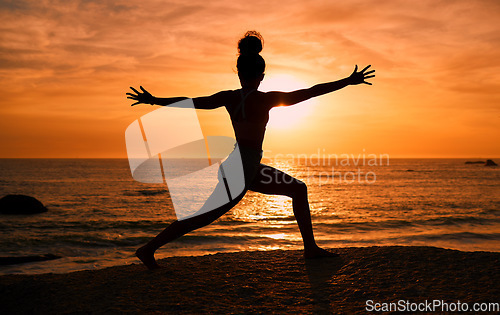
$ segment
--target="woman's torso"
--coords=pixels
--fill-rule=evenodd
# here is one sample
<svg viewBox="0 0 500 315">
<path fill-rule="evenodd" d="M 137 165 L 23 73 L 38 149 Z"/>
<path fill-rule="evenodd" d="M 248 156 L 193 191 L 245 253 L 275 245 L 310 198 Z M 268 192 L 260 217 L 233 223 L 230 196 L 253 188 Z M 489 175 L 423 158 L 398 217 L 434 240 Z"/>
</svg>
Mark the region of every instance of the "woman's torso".
<svg viewBox="0 0 500 315">
<path fill-rule="evenodd" d="M 245 146 L 261 151 L 267 123 L 269 119 L 269 108 L 264 102 L 263 93 L 256 90 L 240 90 L 242 89 L 233 91 L 234 95 L 233 102 L 225 106 L 231 118 L 235 134 L 236 139 L 239 144 Z"/>
</svg>

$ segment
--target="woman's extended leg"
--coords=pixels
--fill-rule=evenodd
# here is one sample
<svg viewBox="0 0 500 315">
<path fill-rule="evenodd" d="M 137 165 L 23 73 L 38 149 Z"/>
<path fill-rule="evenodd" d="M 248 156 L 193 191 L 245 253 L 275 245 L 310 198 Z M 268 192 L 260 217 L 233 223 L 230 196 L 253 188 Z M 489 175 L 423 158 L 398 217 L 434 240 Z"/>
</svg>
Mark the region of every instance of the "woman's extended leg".
<svg viewBox="0 0 500 315">
<path fill-rule="evenodd" d="M 304 245 L 304 254 L 305 258 L 335 257 L 339 255 L 327 251 L 318 247 L 315 241 L 313 231 L 307 193 L 307 187 L 305 183 L 279 170 L 269 166 L 261 164 L 256 175 L 249 188 L 250 190 L 265 194 L 280 195 L 284 195 L 292 198 L 293 210 L 294 215 L 297 221 Z"/>
<path fill-rule="evenodd" d="M 242 199 L 246 192 L 245 190 L 237 197 L 228 203 L 218 208 L 202 214 L 180 221 L 176 220 L 145 245 L 140 248 L 136 251 L 136 255 L 144 264 L 149 269 L 155 269 L 159 267 L 154 257 L 155 251 L 164 245 L 192 231 L 205 226 L 213 222 L 232 208 Z M 215 189 L 225 189 L 220 187 Z"/>
</svg>

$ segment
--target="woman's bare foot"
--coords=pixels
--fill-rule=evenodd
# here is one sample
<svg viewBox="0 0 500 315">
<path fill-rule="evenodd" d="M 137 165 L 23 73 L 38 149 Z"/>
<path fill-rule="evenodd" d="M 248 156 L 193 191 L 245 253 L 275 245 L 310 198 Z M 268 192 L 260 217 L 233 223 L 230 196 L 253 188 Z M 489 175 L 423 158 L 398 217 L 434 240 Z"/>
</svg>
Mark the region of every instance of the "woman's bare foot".
<svg viewBox="0 0 500 315">
<path fill-rule="evenodd" d="M 150 270 L 157 269 L 161 267 L 157 264 L 157 263 L 154 257 L 154 251 L 149 250 L 145 245 L 137 250 L 135 254 L 137 258 L 139 258 L 144 265 Z"/>
<path fill-rule="evenodd" d="M 309 259 L 328 258 L 337 257 L 341 256 L 339 254 L 333 253 L 321 248 L 316 246 L 315 248 L 304 250 L 304 258 Z"/>
</svg>

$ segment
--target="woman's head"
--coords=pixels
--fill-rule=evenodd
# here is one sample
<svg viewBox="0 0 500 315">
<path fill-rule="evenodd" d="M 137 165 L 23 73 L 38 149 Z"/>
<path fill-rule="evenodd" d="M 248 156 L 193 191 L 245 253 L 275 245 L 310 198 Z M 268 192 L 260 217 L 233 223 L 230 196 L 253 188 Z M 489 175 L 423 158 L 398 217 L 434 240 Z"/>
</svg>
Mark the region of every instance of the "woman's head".
<svg viewBox="0 0 500 315">
<path fill-rule="evenodd" d="M 244 37 L 239 40 L 238 45 L 239 56 L 237 60 L 237 65 L 238 75 L 242 84 L 242 85 L 253 82 L 259 82 L 262 80 L 265 69 L 265 60 L 258 54 L 262 51 L 263 45 L 263 38 L 257 31 L 247 31 Z"/>
</svg>

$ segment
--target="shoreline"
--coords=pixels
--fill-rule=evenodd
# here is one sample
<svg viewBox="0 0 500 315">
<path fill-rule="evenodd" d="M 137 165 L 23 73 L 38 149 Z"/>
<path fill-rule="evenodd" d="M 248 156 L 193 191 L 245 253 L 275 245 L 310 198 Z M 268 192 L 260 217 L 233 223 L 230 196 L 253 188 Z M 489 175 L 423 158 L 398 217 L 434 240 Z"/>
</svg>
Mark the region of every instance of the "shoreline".
<svg viewBox="0 0 500 315">
<path fill-rule="evenodd" d="M 77 271 L 65 274 L 9 275 L 0 276 L 0 313 L 119 313 L 123 312 L 142 313 L 201 313 L 365 313 L 368 299 L 378 303 L 388 303 L 403 300 L 420 304 L 427 300 L 441 300 L 450 303 L 500 303 L 500 252 L 470 252 L 422 246 L 373 246 L 330 249 L 342 257 L 305 261 L 300 250 L 283 250 L 225 253 L 202 256 L 187 256 L 171 257 L 159 260 L 162 269 L 149 271 L 140 263 L 102 269 Z"/>
</svg>

